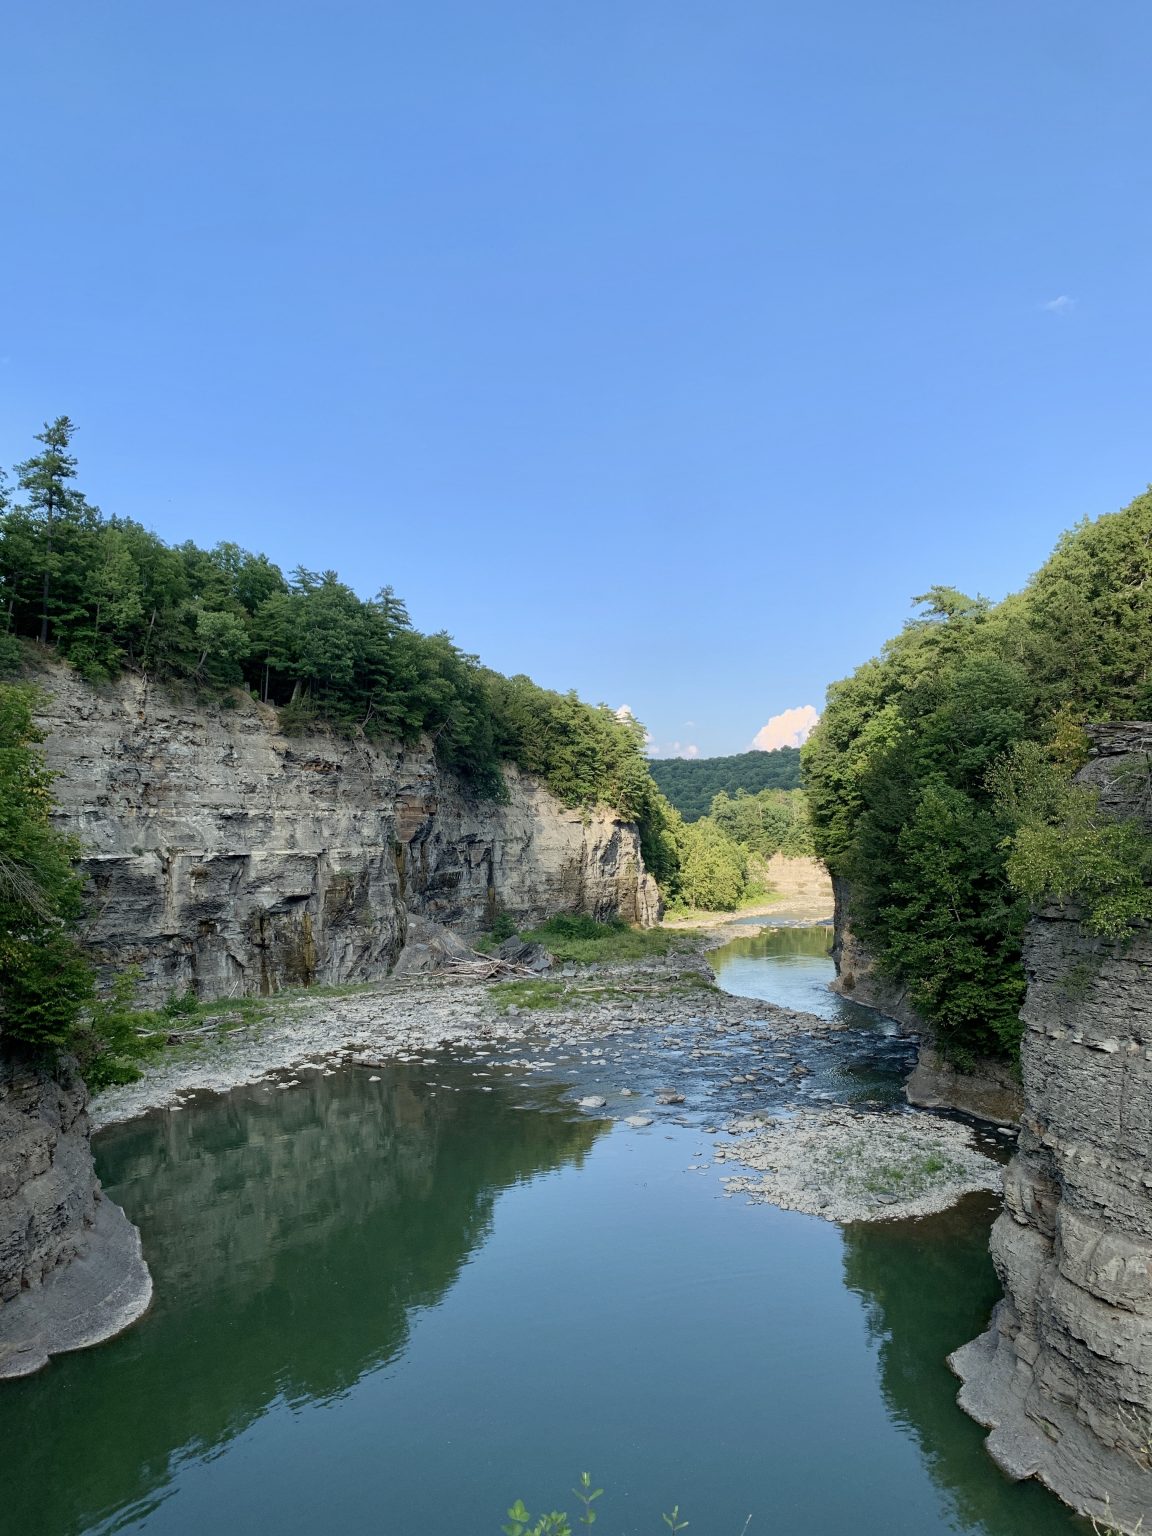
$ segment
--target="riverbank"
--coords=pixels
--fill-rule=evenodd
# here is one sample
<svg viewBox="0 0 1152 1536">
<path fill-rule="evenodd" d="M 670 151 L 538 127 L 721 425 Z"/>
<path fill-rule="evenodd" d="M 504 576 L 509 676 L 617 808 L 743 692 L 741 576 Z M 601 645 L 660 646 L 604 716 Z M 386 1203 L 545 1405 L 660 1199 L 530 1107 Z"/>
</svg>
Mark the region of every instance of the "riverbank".
<svg viewBox="0 0 1152 1536">
<path fill-rule="evenodd" d="M 168 1051 L 136 1083 L 107 1091 L 93 1103 L 93 1124 L 107 1127 L 156 1109 L 179 1110 L 194 1096 L 258 1084 L 268 1093 L 288 1092 L 316 1074 L 379 1069 L 391 1063 L 467 1061 L 478 1076 L 493 1071 L 568 1080 L 573 1102 L 586 1112 L 642 1132 L 666 1122 L 689 1126 L 715 1142 L 714 1163 L 750 1169 L 748 1181 L 730 1180 L 726 1190 L 837 1221 L 887 1220 L 943 1209 L 972 1189 L 999 1187 L 999 1172 L 966 1129 L 865 1095 L 878 1091 L 863 1074 L 851 1109 L 839 1105 L 855 1059 L 873 1066 L 876 1050 L 902 1044 L 871 1029 L 719 991 L 702 953 L 715 938 L 708 932 L 690 950 L 641 960 L 565 968 L 542 979 L 490 984 L 433 974 L 389 981 L 354 994 L 276 1002 L 262 1019 L 239 1028 L 219 1030 Z M 821 1178 L 810 1178 L 817 1146 Z M 925 1126 L 938 1127 L 931 1153 Z"/>
</svg>

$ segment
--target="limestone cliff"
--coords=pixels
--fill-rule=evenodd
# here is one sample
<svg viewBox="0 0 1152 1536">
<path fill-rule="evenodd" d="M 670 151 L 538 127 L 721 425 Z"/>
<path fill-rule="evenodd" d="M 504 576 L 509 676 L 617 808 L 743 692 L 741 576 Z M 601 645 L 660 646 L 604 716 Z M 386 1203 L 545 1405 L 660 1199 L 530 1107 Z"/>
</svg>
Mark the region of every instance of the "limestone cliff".
<svg viewBox="0 0 1152 1536">
<path fill-rule="evenodd" d="M 501 910 L 523 926 L 566 911 L 651 925 L 659 916 L 659 893 L 643 866 L 637 829 L 604 810 L 585 813 L 565 808 L 547 789 L 509 768 L 507 802 L 480 801 L 439 770 L 429 744 L 413 749 L 316 734 L 285 738 L 274 713 L 240 694 L 225 707 L 197 704 L 130 676 L 101 688 L 88 685 L 65 667 L 45 666 L 32 677 L 46 695 L 40 718 L 61 828 L 81 846 L 93 912 L 84 937 L 105 982 L 132 966 L 140 972 L 139 1001 L 155 1003 L 191 987 L 201 999 L 278 991 L 286 986 L 370 980 L 388 973 L 405 943 L 411 918 L 425 940 L 435 923 L 474 929 Z M 85 1088 L 65 1063 L 55 1075 L 0 1048 L 0 1376 L 27 1373 L 58 1351 L 92 1344 L 129 1324 L 148 1304 L 152 1287 L 135 1229 L 114 1203 L 102 1197 L 93 1169 Z"/>
<path fill-rule="evenodd" d="M 993 1456 L 1012 1477 L 1036 1476 L 1080 1511 L 1102 1516 L 1108 1495 L 1114 1522 L 1128 1529 L 1152 1523 L 1152 932 L 1143 927 L 1126 944 L 1106 944 L 1084 932 L 1072 911 L 1051 908 L 1032 921 L 1024 945 L 1028 985 L 1022 1054 L 1025 1102 L 1018 1153 L 1006 1177 L 1006 1207 L 993 1229 L 992 1252 L 1006 1293 L 987 1333 L 952 1357 L 964 1383 L 960 1403 L 991 1430 L 987 1444 Z M 1149 817 L 1148 784 L 1152 724 L 1125 724 L 1094 729 L 1096 756 L 1081 775 L 1118 814 Z"/>
<path fill-rule="evenodd" d="M 106 976 L 133 965 L 141 971 L 141 1000 L 156 1001 L 191 986 L 201 998 L 277 991 L 285 986 L 367 980 L 387 973 L 404 944 L 409 914 L 474 929 L 500 909 L 524 926 L 565 910 L 650 925 L 659 916 L 659 893 L 644 870 L 636 828 L 603 810 L 587 813 L 566 808 L 544 787 L 508 767 L 508 802 L 477 800 L 439 770 L 429 744 L 414 748 L 313 734 L 285 737 L 274 712 L 239 693 L 222 708 L 180 698 L 133 676 L 96 688 L 61 667 L 36 678 L 50 696 L 41 717 L 62 830 L 79 838 L 94 911 L 86 940 Z"/>
<path fill-rule="evenodd" d="M 832 878 L 835 900 L 833 957 L 837 973 L 833 989 L 898 1021 L 908 1030 L 922 1037 L 917 1064 L 905 1087 L 909 1102 L 921 1108 L 958 1110 L 973 1117 L 1001 1124 L 1015 1124 L 1023 1103 L 1019 1081 L 1009 1065 L 992 1059 L 977 1059 L 970 1071 L 959 1072 L 933 1046 L 931 1028 L 917 1013 L 904 984 L 884 976 L 868 948 L 852 929 L 851 885 L 841 877 Z"/>
<path fill-rule="evenodd" d="M 41 1367 L 53 1353 L 94 1344 L 126 1327 L 148 1307 L 152 1281 L 140 1251 L 139 1235 L 118 1206 L 103 1198 L 93 1167 L 85 1086 L 67 1060 L 55 1072 L 8 1049 L 0 1049 L 0 1378 L 24 1375 Z"/>
</svg>

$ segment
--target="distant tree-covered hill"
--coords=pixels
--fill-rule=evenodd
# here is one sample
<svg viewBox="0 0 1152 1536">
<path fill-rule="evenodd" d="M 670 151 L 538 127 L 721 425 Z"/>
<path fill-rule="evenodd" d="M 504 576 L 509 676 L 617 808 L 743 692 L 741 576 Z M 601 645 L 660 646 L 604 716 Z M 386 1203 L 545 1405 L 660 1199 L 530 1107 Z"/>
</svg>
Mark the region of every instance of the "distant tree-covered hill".
<svg viewBox="0 0 1152 1536">
<path fill-rule="evenodd" d="M 649 765 L 652 776 L 662 792 L 688 821 L 694 821 L 708 814 L 714 796 L 723 791 L 733 797 L 741 789 L 753 795 L 763 789 L 795 789 L 800 787 L 800 752 L 798 748 L 786 747 L 771 751 L 751 751 L 730 756 L 694 759 L 673 758 L 652 760 Z"/>
</svg>

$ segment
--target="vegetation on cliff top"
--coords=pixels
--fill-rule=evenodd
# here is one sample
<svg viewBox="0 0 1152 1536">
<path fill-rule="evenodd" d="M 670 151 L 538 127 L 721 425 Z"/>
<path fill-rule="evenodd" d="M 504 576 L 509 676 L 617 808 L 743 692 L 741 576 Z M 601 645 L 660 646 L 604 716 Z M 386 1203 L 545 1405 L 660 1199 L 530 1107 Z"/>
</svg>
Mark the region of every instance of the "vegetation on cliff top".
<svg viewBox="0 0 1152 1536">
<path fill-rule="evenodd" d="M 1132 824 L 1122 829 L 1098 814 L 1094 798 L 1069 782 L 1088 751 L 1080 723 L 1152 715 L 1152 492 L 1122 510 L 1071 530 L 1024 591 L 996 605 L 939 586 L 919 600 L 923 611 L 873 659 L 830 689 L 824 717 L 802 754 L 817 853 L 852 885 L 852 924 L 890 976 L 904 982 L 948 1054 L 961 1064 L 977 1054 L 1013 1055 L 1019 1039 L 1019 1009 L 1025 989 L 1020 942 L 1029 906 L 1049 896 L 1078 901 L 1088 927 L 1108 939 L 1150 913 L 1147 884 L 1152 868 L 1145 832 Z"/>
<path fill-rule="evenodd" d="M 226 542 L 206 551 L 190 541 L 172 547 L 136 521 L 102 514 L 77 487 L 72 422 L 60 416 L 36 436 L 39 451 L 15 467 L 15 491 L 0 474 L 0 671 L 19 669 L 28 645 L 48 649 L 97 685 L 129 669 L 228 705 L 239 687 L 276 709 L 286 732 L 316 729 L 410 743 L 429 737 L 440 763 L 480 795 L 501 798 L 507 793 L 500 765 L 510 762 L 541 778 L 567 806 L 607 805 L 639 826 L 646 865 L 669 895 L 676 894 L 682 824 L 649 775 L 642 726 L 629 716 L 539 687 L 526 676 L 503 677 L 457 647 L 447 634 L 424 635 L 413 627 L 403 603 L 388 586 L 364 601 L 334 573 L 297 569 L 287 576 L 269 559 Z M 127 1024 L 128 992 L 97 1004 L 74 930 L 82 911 L 81 887 L 70 866 L 80 850 L 57 838 L 50 826 L 50 782 L 36 745 L 31 690 L 5 686 L 0 723 L 5 794 L 0 831 L 0 1031 L 31 1046 L 80 1049 L 95 1078 L 126 1071 L 140 1020 Z"/>
<path fill-rule="evenodd" d="M 656 759 L 650 763 L 650 769 L 657 786 L 688 823 L 709 814 L 716 795 L 735 796 L 743 792 L 754 796 L 763 790 L 797 790 L 801 782 L 800 749 L 785 747 L 770 752 L 752 751 L 729 756 L 691 759 L 678 758 Z"/>
<path fill-rule="evenodd" d="M 236 687 L 277 708 L 285 731 L 316 728 L 410 743 L 427 735 L 441 763 L 483 795 L 503 796 L 502 762 L 511 762 L 542 778 L 564 803 L 573 806 L 607 805 L 640 824 L 648 866 L 663 884 L 675 879 L 676 843 L 667 831 L 671 813 L 648 772 L 643 727 L 629 716 L 539 687 L 526 676 L 503 677 L 460 649 L 445 632 L 427 636 L 414 629 L 402 600 L 387 586 L 365 601 L 333 573 L 297 569 L 287 576 L 266 557 L 225 542 L 207 551 L 190 541 L 171 547 L 135 520 L 103 515 L 75 486 L 74 424 L 60 416 L 35 438 L 41 450 L 15 467 L 16 493 L 0 494 L 0 665 L 19 665 L 22 638 L 50 648 L 95 683 L 130 669 L 227 699 Z"/>
</svg>

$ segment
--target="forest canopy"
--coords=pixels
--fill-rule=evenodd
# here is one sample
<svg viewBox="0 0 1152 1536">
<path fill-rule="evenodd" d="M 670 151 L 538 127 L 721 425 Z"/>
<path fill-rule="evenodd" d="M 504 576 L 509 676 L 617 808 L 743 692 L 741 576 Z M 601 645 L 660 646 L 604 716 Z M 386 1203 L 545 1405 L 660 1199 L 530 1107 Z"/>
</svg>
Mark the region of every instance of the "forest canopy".
<svg viewBox="0 0 1152 1536">
<path fill-rule="evenodd" d="M 692 822 L 708 814 L 716 794 L 735 795 L 742 791 L 753 795 L 764 789 L 796 790 L 801 784 L 800 748 L 785 747 L 770 752 L 754 751 L 728 756 L 690 759 L 680 758 L 655 759 L 650 762 L 651 775 L 662 792 L 688 822 Z"/>
<path fill-rule="evenodd" d="M 40 450 L 14 468 L 14 486 L 0 476 L 0 666 L 17 667 L 23 642 L 36 641 L 97 683 L 130 669 L 223 698 L 236 687 L 279 709 L 282 728 L 289 732 L 315 727 L 409 743 L 428 736 L 442 766 L 456 773 L 479 795 L 504 796 L 501 764 L 509 761 L 538 776 L 570 807 L 602 803 L 639 823 L 649 866 L 663 884 L 675 877 L 675 841 L 667 835 L 668 808 L 648 773 L 642 725 L 611 710 L 541 688 L 525 676 L 503 677 L 460 649 L 447 633 L 423 634 L 413 627 L 404 603 L 388 585 L 365 601 L 333 572 L 297 568 L 286 574 L 267 557 L 226 542 L 207 550 L 190 541 L 171 546 L 137 521 L 101 513 L 77 487 L 72 421 L 60 416 L 35 437 Z"/>
<path fill-rule="evenodd" d="M 649 775 L 642 726 L 630 717 L 483 667 L 445 633 L 421 634 L 390 586 L 365 601 L 332 571 L 282 570 L 267 557 L 226 542 L 207 550 L 190 541 L 171 546 L 137 521 L 102 513 L 77 486 L 73 423 L 60 416 L 35 437 L 39 450 L 15 466 L 13 483 L 0 472 L 0 673 L 19 672 L 29 648 L 48 651 L 97 684 L 130 669 L 225 707 L 239 688 L 277 710 L 284 731 L 322 730 L 404 742 L 430 739 L 439 762 L 478 796 L 506 797 L 502 765 L 509 762 L 538 777 L 569 807 L 607 806 L 638 825 L 647 866 L 670 897 L 677 895 L 682 824 Z M 83 914 L 82 885 L 71 867 L 80 850 L 61 838 L 50 825 L 51 789 L 35 726 L 36 692 L 19 681 L 0 683 L 0 1033 L 33 1049 L 76 1052 L 91 1085 L 134 1076 L 133 1058 L 163 1033 L 145 1029 L 131 1007 L 133 977 L 125 975 L 111 997 L 99 999 L 76 931 Z"/>
<path fill-rule="evenodd" d="M 1022 931 L 1031 906 L 1050 897 L 1078 902 L 1087 930 L 1112 943 L 1148 914 L 1149 843 L 1143 828 L 1111 826 L 1096 814 L 1093 797 L 1070 781 L 1087 754 L 1084 722 L 1152 716 L 1152 492 L 1127 507 L 1071 530 L 1023 591 L 995 604 L 938 586 L 917 600 L 921 610 L 879 655 L 830 688 L 825 713 L 802 756 L 817 853 L 851 886 L 853 925 L 888 975 L 903 982 L 945 1051 L 962 1066 L 981 1054 L 1015 1055 L 1025 983 L 1021 954 Z"/>
</svg>

